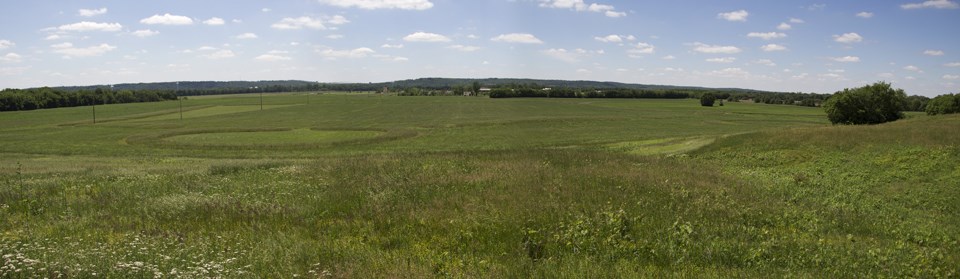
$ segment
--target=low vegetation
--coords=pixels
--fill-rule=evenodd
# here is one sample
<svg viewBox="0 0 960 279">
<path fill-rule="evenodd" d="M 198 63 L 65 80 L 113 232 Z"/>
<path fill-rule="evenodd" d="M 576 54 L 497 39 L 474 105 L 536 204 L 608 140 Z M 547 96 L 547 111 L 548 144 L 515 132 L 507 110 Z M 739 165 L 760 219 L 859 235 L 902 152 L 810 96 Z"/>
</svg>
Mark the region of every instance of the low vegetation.
<svg viewBox="0 0 960 279">
<path fill-rule="evenodd" d="M 929 115 L 947 114 L 960 113 L 960 94 L 944 94 L 936 97 L 929 102 L 926 107 L 926 113 Z"/>
<path fill-rule="evenodd" d="M 152 277 L 175 278 L 220 277 L 312 278 L 477 277 L 509 278 L 700 277 L 810 277 L 825 278 L 900 277 L 948 278 L 960 276 L 960 167 L 960 115 L 911 115 L 905 120 L 870 126 L 829 126 L 822 109 L 729 102 L 722 108 L 702 109 L 697 100 L 519 99 L 398 97 L 368 94 L 266 95 L 264 110 L 249 110 L 258 100 L 254 96 L 198 97 L 184 101 L 185 110 L 204 112 L 185 120 L 161 115 L 177 115 L 177 102 L 110 105 L 97 108 L 107 121 L 94 125 L 85 121 L 89 107 L 0 113 L 0 278 Z"/>
</svg>

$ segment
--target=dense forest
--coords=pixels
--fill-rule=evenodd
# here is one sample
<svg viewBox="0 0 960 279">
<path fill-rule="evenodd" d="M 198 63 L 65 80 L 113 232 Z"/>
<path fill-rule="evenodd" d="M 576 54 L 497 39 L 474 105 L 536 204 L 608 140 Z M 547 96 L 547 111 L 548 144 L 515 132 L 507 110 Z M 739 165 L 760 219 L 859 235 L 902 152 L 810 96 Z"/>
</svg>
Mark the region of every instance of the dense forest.
<svg viewBox="0 0 960 279">
<path fill-rule="evenodd" d="M 539 98 L 657 98 L 671 99 L 696 98 L 708 93 L 730 102 L 750 102 L 806 106 L 819 106 L 832 94 L 773 92 L 735 88 L 719 88 L 634 84 L 611 82 L 491 78 L 481 79 L 433 78 L 416 79 L 374 83 L 327 83 L 293 80 L 267 81 L 198 81 L 118 84 L 108 86 L 104 85 L 22 89 L 6 89 L 0 92 L 0 111 L 25 110 L 103 104 L 173 100 L 180 96 L 193 96 L 253 93 L 337 91 L 342 92 L 388 92 L 403 96 L 461 96 L 466 95 L 479 96 L 488 95 L 492 98 L 530 97 Z M 909 96 L 904 110 L 913 111 L 924 111 L 930 99 L 922 96 Z"/>
</svg>

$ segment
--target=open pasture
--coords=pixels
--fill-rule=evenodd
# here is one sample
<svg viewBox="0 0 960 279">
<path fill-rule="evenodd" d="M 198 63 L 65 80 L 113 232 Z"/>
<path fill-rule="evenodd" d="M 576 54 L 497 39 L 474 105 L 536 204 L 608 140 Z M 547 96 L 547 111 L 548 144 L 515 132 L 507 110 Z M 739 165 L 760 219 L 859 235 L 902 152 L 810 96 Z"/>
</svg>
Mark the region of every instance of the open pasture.
<svg viewBox="0 0 960 279">
<path fill-rule="evenodd" d="M 960 277 L 960 146 L 960 119 L 956 116 L 918 116 L 885 125 L 853 127 L 830 126 L 819 108 L 735 103 L 705 109 L 695 100 L 542 99 L 496 99 L 465 97 L 403 97 L 368 94 L 264 94 L 262 111 L 258 94 L 184 99 L 182 121 L 178 101 L 97 106 L 97 124 L 92 124 L 92 107 L 0 113 L 0 277 L 253 277 L 514 277 L 576 278 L 690 276 L 705 277 Z"/>
</svg>

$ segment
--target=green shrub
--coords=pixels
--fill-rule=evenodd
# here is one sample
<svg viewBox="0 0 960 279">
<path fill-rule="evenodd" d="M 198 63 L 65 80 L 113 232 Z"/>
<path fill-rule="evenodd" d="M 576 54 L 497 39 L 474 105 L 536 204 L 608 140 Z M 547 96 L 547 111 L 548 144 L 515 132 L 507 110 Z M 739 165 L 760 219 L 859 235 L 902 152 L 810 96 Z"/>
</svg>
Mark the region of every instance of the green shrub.
<svg viewBox="0 0 960 279">
<path fill-rule="evenodd" d="M 825 101 L 823 105 L 830 121 L 835 124 L 879 124 L 904 118 L 902 111 L 906 102 L 906 95 L 902 89 L 893 89 L 889 83 L 878 82 L 871 85 L 852 89 L 845 89 L 836 93 Z"/>
<path fill-rule="evenodd" d="M 960 94 L 944 94 L 936 97 L 928 102 L 925 110 L 928 115 L 930 115 L 960 113 Z"/>
<path fill-rule="evenodd" d="M 717 98 L 714 94 L 710 93 L 706 93 L 701 96 L 700 101 L 701 105 L 703 106 L 712 107 Z"/>
</svg>

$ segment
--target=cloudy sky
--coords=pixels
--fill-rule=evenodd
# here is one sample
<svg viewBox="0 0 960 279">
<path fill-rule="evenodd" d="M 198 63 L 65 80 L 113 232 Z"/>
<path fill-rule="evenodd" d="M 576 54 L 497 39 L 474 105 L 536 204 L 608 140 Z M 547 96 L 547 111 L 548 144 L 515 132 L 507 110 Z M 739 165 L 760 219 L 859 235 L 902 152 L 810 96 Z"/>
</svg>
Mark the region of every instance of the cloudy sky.
<svg viewBox="0 0 960 279">
<path fill-rule="evenodd" d="M 765 90 L 831 93 L 840 89 L 885 80 L 914 94 L 930 96 L 960 91 L 960 4 L 955 0 L 730 1 L 506 0 L 298 0 L 116 1 L 1 1 L 0 10 L 6 11 L 0 19 L 0 88 L 194 80 L 254 80 L 297 79 L 327 82 L 371 82 L 426 77 L 503 77 L 616 81 L 633 83 L 753 88 Z"/>
</svg>

